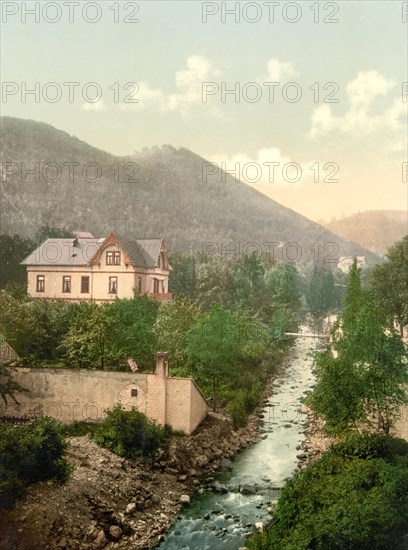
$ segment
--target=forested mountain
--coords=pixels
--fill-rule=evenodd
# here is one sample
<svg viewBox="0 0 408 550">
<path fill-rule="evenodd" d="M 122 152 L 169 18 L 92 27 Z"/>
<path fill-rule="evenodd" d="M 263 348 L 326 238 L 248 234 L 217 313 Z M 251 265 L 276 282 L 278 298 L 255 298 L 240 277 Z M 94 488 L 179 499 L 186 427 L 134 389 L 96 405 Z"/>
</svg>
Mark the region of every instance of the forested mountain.
<svg viewBox="0 0 408 550">
<path fill-rule="evenodd" d="M 202 177 L 208 166 L 206 160 L 186 149 L 167 146 L 145 149 L 131 157 L 118 157 L 97 149 L 78 139 L 47 124 L 3 116 L 1 158 L 3 169 L 2 179 L 1 230 L 32 238 L 38 229 L 45 225 L 68 230 L 89 230 L 96 236 L 104 236 L 111 228 L 130 237 L 150 237 L 164 236 L 170 251 L 199 252 L 209 248 L 206 243 L 214 243 L 213 251 L 221 250 L 221 243 L 240 243 L 241 249 L 248 243 L 257 243 L 259 250 L 268 251 L 275 247 L 277 259 L 285 252 L 286 256 L 302 261 L 332 259 L 339 256 L 364 255 L 372 262 L 378 259 L 361 246 L 336 235 L 316 223 L 270 199 L 261 193 L 227 175 L 224 182 L 219 173 Z M 284 246 L 296 242 L 296 246 Z"/>
</svg>

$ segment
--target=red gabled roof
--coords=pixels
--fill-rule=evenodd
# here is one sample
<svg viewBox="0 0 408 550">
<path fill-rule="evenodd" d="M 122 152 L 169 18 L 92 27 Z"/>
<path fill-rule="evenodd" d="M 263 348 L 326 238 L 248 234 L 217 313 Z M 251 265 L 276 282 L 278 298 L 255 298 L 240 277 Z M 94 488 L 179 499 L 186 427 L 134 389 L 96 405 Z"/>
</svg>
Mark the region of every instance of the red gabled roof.
<svg viewBox="0 0 408 550">
<path fill-rule="evenodd" d="M 136 265 L 130 258 L 126 251 L 121 244 L 119 240 L 112 231 L 106 238 L 103 242 L 100 247 L 95 254 L 91 259 L 89 263 L 90 265 L 94 265 L 100 263 L 100 259 L 103 252 L 107 245 L 116 244 L 122 250 L 124 255 L 124 259 L 126 264 L 135 266 Z"/>
</svg>

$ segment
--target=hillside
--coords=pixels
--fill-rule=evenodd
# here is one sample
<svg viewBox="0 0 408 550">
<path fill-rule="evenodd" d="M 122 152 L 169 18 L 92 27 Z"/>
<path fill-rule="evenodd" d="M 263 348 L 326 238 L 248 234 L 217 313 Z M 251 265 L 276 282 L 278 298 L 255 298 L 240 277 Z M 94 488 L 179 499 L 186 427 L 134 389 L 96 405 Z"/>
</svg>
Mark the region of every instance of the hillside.
<svg viewBox="0 0 408 550">
<path fill-rule="evenodd" d="M 390 246 L 408 233 L 408 212 L 401 210 L 380 210 L 376 211 L 368 211 L 354 214 L 325 224 L 325 227 L 343 237 L 356 242 L 374 252 L 380 254 L 384 254 Z"/>
<path fill-rule="evenodd" d="M 261 250 L 268 251 L 272 246 L 265 243 L 298 243 L 302 253 L 301 261 L 310 261 L 319 242 L 321 259 L 328 258 L 333 249 L 331 245 L 323 251 L 323 246 L 335 242 L 338 249 L 331 257 L 346 255 L 366 255 L 369 261 L 376 261 L 377 257 L 358 245 L 342 238 L 295 212 L 281 205 L 243 183 L 238 183 L 228 175 L 224 184 L 218 174 L 208 177 L 207 183 L 202 176 L 204 159 L 186 149 L 176 149 L 170 146 L 145 149 L 132 158 L 117 157 L 97 149 L 47 124 L 3 116 L 1 161 L 11 163 L 7 170 L 16 172 L 7 176 L 3 170 L 1 209 L 3 230 L 31 237 L 39 227 L 46 224 L 60 228 L 88 230 L 98 237 L 104 235 L 112 228 L 133 238 L 164 236 L 170 251 L 202 251 L 206 243 L 214 243 L 214 251 L 224 243 L 258 243 Z M 37 163 L 37 174 L 24 174 L 25 168 L 34 169 Z M 274 257 L 282 256 L 282 247 Z M 289 252 L 294 256 L 295 251 L 293 247 Z"/>
</svg>

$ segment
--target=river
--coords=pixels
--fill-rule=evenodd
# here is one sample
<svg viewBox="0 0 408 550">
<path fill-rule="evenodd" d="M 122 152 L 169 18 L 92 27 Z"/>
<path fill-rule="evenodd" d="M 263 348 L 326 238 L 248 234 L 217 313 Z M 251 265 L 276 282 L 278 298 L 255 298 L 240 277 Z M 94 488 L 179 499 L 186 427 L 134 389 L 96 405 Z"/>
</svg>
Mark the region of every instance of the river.
<svg viewBox="0 0 408 550">
<path fill-rule="evenodd" d="M 312 360 L 308 353 L 316 347 L 315 339 L 298 337 L 296 341 L 290 359 L 282 377 L 275 380 L 272 394 L 263 410 L 263 439 L 240 453 L 234 458 L 232 471 L 218 474 L 215 479 L 227 488 L 228 493 L 220 494 L 207 489 L 192 500 L 190 506 L 181 512 L 172 528 L 165 536 L 157 548 L 161 550 L 236 550 L 244 546 L 248 534 L 254 530 L 257 523 L 266 523 L 271 519 L 270 506 L 275 501 L 286 478 L 291 477 L 297 467 L 299 448 L 305 437 L 306 416 L 300 412 L 301 399 L 313 384 Z M 256 491 L 250 494 L 241 494 L 246 491 Z"/>
</svg>

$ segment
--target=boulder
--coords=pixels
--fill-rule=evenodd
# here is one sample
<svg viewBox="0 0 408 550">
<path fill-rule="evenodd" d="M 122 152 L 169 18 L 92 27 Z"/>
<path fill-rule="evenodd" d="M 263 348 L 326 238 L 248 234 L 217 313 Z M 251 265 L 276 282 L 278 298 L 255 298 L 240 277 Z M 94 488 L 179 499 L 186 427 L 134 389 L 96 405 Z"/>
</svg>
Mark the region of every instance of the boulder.
<svg viewBox="0 0 408 550">
<path fill-rule="evenodd" d="M 242 486 L 240 490 L 241 494 L 245 495 L 247 494 L 248 495 L 257 493 L 258 489 L 258 484 L 256 483 L 252 483 L 254 484 L 245 484 Z"/>
<path fill-rule="evenodd" d="M 130 503 L 126 506 L 125 513 L 128 514 L 132 514 L 136 509 L 136 503 Z"/>
<path fill-rule="evenodd" d="M 115 525 L 111 525 L 109 529 L 109 533 L 113 540 L 119 540 L 122 536 L 122 530 L 119 526 Z"/>
<path fill-rule="evenodd" d="M 190 499 L 189 495 L 184 494 L 180 496 L 179 501 L 181 504 L 185 506 L 189 504 L 190 503 Z"/>
<path fill-rule="evenodd" d="M 212 491 L 217 493 L 224 494 L 228 492 L 228 489 L 218 481 L 215 481 L 210 484 L 210 489 L 211 487 Z"/>
<path fill-rule="evenodd" d="M 103 528 L 98 533 L 93 543 L 94 548 L 99 549 L 99 548 L 103 548 L 106 545 L 107 541 Z"/>
</svg>

